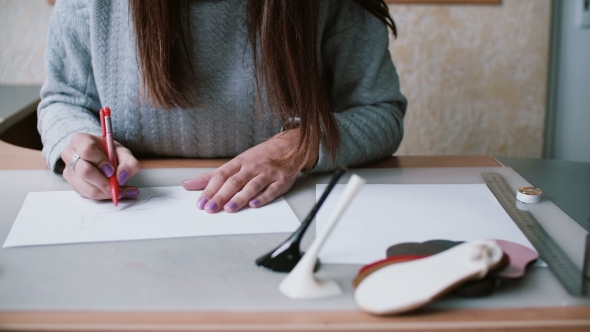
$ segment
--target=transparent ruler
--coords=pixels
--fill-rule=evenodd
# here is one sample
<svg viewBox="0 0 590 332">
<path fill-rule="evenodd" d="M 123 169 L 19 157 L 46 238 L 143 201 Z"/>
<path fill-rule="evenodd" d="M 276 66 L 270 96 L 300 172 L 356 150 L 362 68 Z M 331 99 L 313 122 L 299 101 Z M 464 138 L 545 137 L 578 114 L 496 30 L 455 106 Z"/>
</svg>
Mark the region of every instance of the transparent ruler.
<svg viewBox="0 0 590 332">
<path fill-rule="evenodd" d="M 570 294 L 576 296 L 581 296 L 588 293 L 588 275 L 590 256 L 589 252 L 590 248 L 588 236 L 586 242 L 584 266 L 583 271 L 580 270 L 543 228 L 528 210 L 520 210 L 517 205 L 516 194 L 510 187 L 501 174 L 493 172 L 484 172 L 482 175 L 487 185 L 511 218 L 528 239 L 538 252 L 541 259 L 547 263 L 548 267 Z"/>
</svg>

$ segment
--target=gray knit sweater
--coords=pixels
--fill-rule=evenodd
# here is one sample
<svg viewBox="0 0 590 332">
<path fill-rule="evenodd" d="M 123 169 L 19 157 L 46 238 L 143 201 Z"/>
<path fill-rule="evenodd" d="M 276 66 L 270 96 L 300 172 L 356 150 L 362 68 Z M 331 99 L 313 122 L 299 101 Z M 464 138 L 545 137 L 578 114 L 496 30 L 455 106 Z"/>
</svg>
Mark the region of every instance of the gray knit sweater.
<svg viewBox="0 0 590 332">
<path fill-rule="evenodd" d="M 132 24 L 126 0 L 58 0 L 50 22 L 46 52 L 47 79 L 41 91 L 42 100 L 38 108 L 39 128 L 44 146 L 43 155 L 51 169 L 58 172 L 63 168 L 60 155 L 74 133 L 82 132 L 100 136 L 99 109 L 105 105 L 112 109 L 115 138 L 138 156 L 155 156 L 200 158 L 233 157 L 277 134 L 281 128 L 279 123 L 271 117 L 268 108 L 261 112 L 256 110 L 257 101 L 251 49 L 248 44 L 245 20 L 245 0 L 205 1 L 191 1 L 191 24 L 196 70 L 200 79 L 198 92 L 203 105 L 189 109 L 164 110 L 151 107 L 139 94 L 141 81 Z M 320 145 L 320 156 L 314 171 L 328 171 L 338 164 L 357 165 L 392 154 L 399 146 L 403 133 L 403 118 L 407 101 L 400 92 L 398 77 L 387 48 L 388 38 L 386 26 L 351 0 L 321 0 L 318 47 L 333 82 L 330 96 L 342 139 L 341 150 L 335 161 L 331 160 L 324 148 Z"/>
</svg>

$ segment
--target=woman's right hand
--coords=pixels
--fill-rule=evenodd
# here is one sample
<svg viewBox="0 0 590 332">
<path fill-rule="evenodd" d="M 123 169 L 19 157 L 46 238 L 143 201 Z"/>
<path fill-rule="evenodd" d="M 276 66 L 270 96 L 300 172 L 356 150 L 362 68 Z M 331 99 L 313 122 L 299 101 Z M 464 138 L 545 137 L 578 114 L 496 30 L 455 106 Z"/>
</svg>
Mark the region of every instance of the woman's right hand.
<svg viewBox="0 0 590 332">
<path fill-rule="evenodd" d="M 78 133 L 73 135 L 69 144 L 62 152 L 61 157 L 66 166 L 63 172 L 63 176 L 77 193 L 86 198 L 98 200 L 111 199 L 109 183 L 108 179 L 114 172 L 114 167 L 110 162 L 107 155 L 101 148 L 105 146 L 104 139 L 93 135 L 81 133 Z M 131 198 L 139 195 L 139 191 L 137 187 L 129 186 L 123 186 L 130 178 L 139 172 L 140 168 L 140 164 L 132 154 L 130 150 L 115 142 L 116 153 L 118 158 L 117 177 L 120 187 L 120 198 L 128 197 Z M 76 154 L 80 157 L 74 165 L 73 171 L 68 165 Z"/>
</svg>

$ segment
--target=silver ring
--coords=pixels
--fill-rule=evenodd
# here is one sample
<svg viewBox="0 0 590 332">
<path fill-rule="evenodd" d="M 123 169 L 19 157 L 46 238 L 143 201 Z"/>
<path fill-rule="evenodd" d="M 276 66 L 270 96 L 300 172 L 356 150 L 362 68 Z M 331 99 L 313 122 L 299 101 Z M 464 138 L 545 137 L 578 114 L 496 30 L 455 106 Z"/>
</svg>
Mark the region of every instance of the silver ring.
<svg viewBox="0 0 590 332">
<path fill-rule="evenodd" d="M 75 172 L 74 168 L 76 163 L 80 158 L 81 157 L 77 154 L 74 154 L 74 155 L 68 166 L 74 172 Z"/>
</svg>

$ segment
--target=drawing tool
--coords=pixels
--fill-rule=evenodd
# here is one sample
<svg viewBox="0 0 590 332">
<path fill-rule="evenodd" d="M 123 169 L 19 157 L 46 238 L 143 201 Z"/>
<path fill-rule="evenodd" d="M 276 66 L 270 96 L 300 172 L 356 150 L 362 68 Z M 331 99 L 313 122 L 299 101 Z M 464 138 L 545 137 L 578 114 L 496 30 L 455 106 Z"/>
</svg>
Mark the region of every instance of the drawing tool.
<svg viewBox="0 0 590 332">
<path fill-rule="evenodd" d="M 116 153 L 114 145 L 113 136 L 112 124 L 111 119 L 111 112 L 109 107 L 105 107 L 100 110 L 100 119 L 103 139 L 105 139 L 106 150 L 108 155 L 109 160 L 113 167 L 113 175 L 109 179 L 112 200 L 115 206 L 119 205 L 118 204 L 119 198 L 119 185 L 116 174 L 117 172 L 117 160 Z"/>
<path fill-rule="evenodd" d="M 587 264 L 590 259 L 589 255 L 590 249 L 590 239 L 587 235 L 585 254 L 585 265 L 582 271 L 577 267 L 568 256 L 526 208 L 517 206 L 516 194 L 510 187 L 504 178 L 500 173 L 490 172 L 484 172 L 482 175 L 488 187 L 514 222 L 537 250 L 541 259 L 546 262 L 549 268 L 561 283 L 571 295 L 580 296 L 590 293 L 590 287 L 587 275 L 590 268 Z"/>
<path fill-rule="evenodd" d="M 255 262 L 259 267 L 276 272 L 291 272 L 303 256 L 300 249 L 300 243 L 305 233 L 322 205 L 340 178 L 348 169 L 343 166 L 339 166 L 335 171 L 333 176 L 328 186 L 300 226 L 291 236 L 280 245 L 273 250 L 258 258 Z M 319 267 L 319 259 L 315 266 L 316 271 Z"/>
<path fill-rule="evenodd" d="M 293 269 L 279 285 L 279 289 L 283 295 L 295 299 L 315 299 L 333 296 L 343 293 L 342 288 L 333 280 L 316 278 L 313 274 L 316 265 L 318 253 L 340 219 L 344 213 L 348 208 L 362 186 L 366 183 L 365 179 L 355 174 L 353 174 L 333 211 L 327 225 L 323 230 L 314 240 L 306 252 Z"/>
</svg>

